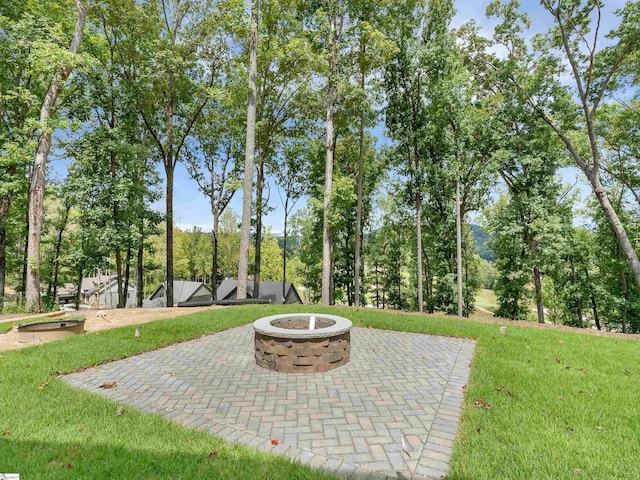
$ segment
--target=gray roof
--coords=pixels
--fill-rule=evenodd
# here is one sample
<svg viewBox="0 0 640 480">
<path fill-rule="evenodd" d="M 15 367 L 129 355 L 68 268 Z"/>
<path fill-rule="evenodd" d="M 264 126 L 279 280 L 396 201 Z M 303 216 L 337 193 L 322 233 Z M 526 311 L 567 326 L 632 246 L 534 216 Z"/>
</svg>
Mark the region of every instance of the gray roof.
<svg viewBox="0 0 640 480">
<path fill-rule="evenodd" d="M 188 302 L 196 293 L 202 294 L 206 291 L 211 295 L 211 289 L 202 282 L 183 281 L 173 280 L 173 289 L 174 303 Z M 150 295 L 149 300 L 155 300 L 156 298 L 165 297 L 165 281 Z"/>
<path fill-rule="evenodd" d="M 283 290 L 281 281 L 261 281 L 259 295 L 253 296 L 254 281 L 247 281 L 247 298 L 268 298 L 273 304 L 288 303 L 302 303 L 302 302 L 295 288 L 291 282 L 285 282 L 286 302 L 283 302 Z M 232 299 L 236 299 L 237 283 L 237 279 L 225 279 L 220 285 L 217 290 L 217 300 Z"/>
<path fill-rule="evenodd" d="M 106 285 L 110 283 L 116 279 L 118 275 L 100 275 L 102 276 L 88 277 L 83 277 L 81 284 L 81 292 L 85 294 L 91 294 L 95 293 L 96 289 L 100 290 Z"/>
</svg>

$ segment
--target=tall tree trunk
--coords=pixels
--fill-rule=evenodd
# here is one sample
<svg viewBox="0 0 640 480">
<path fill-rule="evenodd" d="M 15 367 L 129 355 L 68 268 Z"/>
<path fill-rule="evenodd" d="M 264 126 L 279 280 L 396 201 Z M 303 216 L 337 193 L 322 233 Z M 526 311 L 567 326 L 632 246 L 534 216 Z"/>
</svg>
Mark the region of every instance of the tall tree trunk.
<svg viewBox="0 0 640 480">
<path fill-rule="evenodd" d="M 33 169 L 29 191 L 29 237 L 27 260 L 26 304 L 27 310 L 40 311 L 43 307 L 40 292 L 40 247 L 44 213 L 44 196 L 47 161 L 51 146 L 51 131 L 49 122 L 59 95 L 65 82 L 73 70 L 73 66 L 64 66 L 53 78 L 46 94 L 41 108 L 39 126 L 41 130 L 39 142 L 33 165 Z M 80 0 L 76 0 L 78 15 L 73 39 L 69 48 L 69 53 L 76 54 L 80 46 L 87 14 L 91 7 L 83 5 Z"/>
<path fill-rule="evenodd" d="M 625 229 L 609 199 L 606 191 L 600 181 L 599 177 L 592 175 L 589 179 L 593 188 L 597 198 L 618 241 L 621 250 L 628 262 L 634 277 L 637 286 L 640 287 L 640 262 L 636 253 L 630 241 Z"/>
<path fill-rule="evenodd" d="M 64 212 L 63 220 L 57 235 L 55 251 L 54 267 L 53 280 L 53 286 L 52 295 L 54 300 L 57 295 L 58 281 L 59 270 L 60 260 L 60 256 L 61 246 L 63 238 L 63 234 L 66 227 L 67 222 L 71 207 L 69 204 L 65 208 L 65 214 Z"/>
<path fill-rule="evenodd" d="M 545 322 L 543 305 L 543 301 L 541 280 L 541 276 L 540 272 L 539 267 L 535 266 L 533 270 L 535 294 L 538 322 L 544 324 Z"/>
<path fill-rule="evenodd" d="M 359 149 L 357 179 L 357 195 L 356 218 L 355 244 L 354 261 L 354 304 L 356 308 L 360 306 L 360 281 L 361 261 L 360 256 L 361 252 L 362 236 L 363 186 L 364 168 L 364 144 L 365 122 L 365 109 L 363 104 L 360 111 L 359 140 Z M 360 88 L 365 91 L 365 76 L 364 58 L 366 51 L 366 45 L 363 38 L 360 38 Z"/>
<path fill-rule="evenodd" d="M 325 179 L 323 209 L 323 245 L 322 268 L 322 305 L 331 305 L 332 301 L 332 228 L 330 219 L 332 200 L 332 184 L 335 144 L 333 124 L 335 109 L 337 61 L 336 28 L 335 2 L 333 0 L 329 0 L 328 17 L 330 28 L 328 42 L 328 76 L 326 100 L 326 132 L 325 147 L 326 151 L 325 166 Z"/>
<path fill-rule="evenodd" d="M 597 330 L 601 330 L 601 326 L 597 309 L 597 306 L 595 296 L 592 291 L 590 295 L 593 314 L 594 316 L 594 321 L 596 325 Z"/>
<path fill-rule="evenodd" d="M 2 312 L 3 308 L 5 292 L 6 270 L 6 243 L 7 223 L 11 200 L 9 196 L 7 195 L 0 198 L 0 313 Z"/>
<path fill-rule="evenodd" d="M 132 254 L 132 250 L 131 245 L 128 245 L 125 263 L 124 284 L 123 291 L 124 289 L 124 297 L 119 295 L 119 303 L 118 308 L 126 308 L 129 294 L 128 290 L 130 281 L 130 267 Z"/>
<path fill-rule="evenodd" d="M 79 267 L 76 292 L 75 299 L 75 310 L 79 310 L 80 306 L 81 292 L 82 283 L 83 279 L 84 265 L 83 265 Z"/>
<path fill-rule="evenodd" d="M 174 239 L 173 224 L 173 187 L 174 173 L 173 166 L 169 163 L 165 164 L 166 176 L 166 197 L 165 201 L 166 215 L 166 265 L 165 276 L 166 280 L 165 293 L 166 307 L 173 307 L 174 302 L 173 281 L 174 277 L 173 258 L 173 243 Z"/>
<path fill-rule="evenodd" d="M 255 146 L 256 112 L 256 98 L 257 90 L 256 83 L 257 75 L 258 7 L 257 0 L 252 0 L 251 11 L 251 24 L 249 50 L 249 85 L 247 115 L 247 126 L 245 156 L 242 220 L 240 236 L 240 246 L 238 272 L 237 299 L 247 299 L 247 286 L 249 251 L 253 178 Z"/>
<path fill-rule="evenodd" d="M 213 300 L 217 300 L 218 276 L 217 272 L 218 270 L 218 243 L 219 221 L 219 217 L 217 208 L 212 208 L 213 219 L 212 238 L 212 281 L 211 279 L 212 287 L 212 296 Z"/>
<path fill-rule="evenodd" d="M 264 160 L 259 153 L 257 168 L 256 204 L 256 227 L 255 250 L 255 266 L 254 287 L 253 289 L 255 298 L 259 298 L 260 292 L 261 253 L 262 231 L 262 213 L 263 193 L 265 177 L 264 176 Z"/>
<path fill-rule="evenodd" d="M 288 229 L 288 215 L 289 211 L 288 207 L 289 201 L 289 196 L 287 195 L 284 206 L 284 226 L 283 253 L 283 274 L 282 289 L 283 303 L 286 303 L 286 285 L 287 251 Z"/>
<path fill-rule="evenodd" d="M 459 317 L 463 316 L 463 292 L 462 269 L 462 224 L 460 198 L 460 185 L 459 174 L 457 174 L 456 183 L 456 196 L 455 200 L 456 212 L 456 255 L 457 277 L 457 311 Z"/>
<path fill-rule="evenodd" d="M 136 306 L 141 309 L 143 305 L 144 291 L 144 267 L 143 263 L 144 259 L 144 224 L 142 219 L 138 227 L 139 241 L 137 256 L 136 273 L 137 278 L 136 295 Z"/>
<path fill-rule="evenodd" d="M 423 294 L 423 264 L 421 228 L 422 206 L 422 197 L 419 191 L 416 195 L 416 237 L 417 235 L 416 251 L 417 257 L 416 262 L 417 266 L 418 312 L 424 312 Z"/>
</svg>

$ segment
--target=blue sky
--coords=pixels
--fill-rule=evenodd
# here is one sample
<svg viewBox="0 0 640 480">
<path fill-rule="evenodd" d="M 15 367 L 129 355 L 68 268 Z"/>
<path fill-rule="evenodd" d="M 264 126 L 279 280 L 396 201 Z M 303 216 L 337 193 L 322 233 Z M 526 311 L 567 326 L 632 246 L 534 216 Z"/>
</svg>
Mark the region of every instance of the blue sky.
<svg viewBox="0 0 640 480">
<path fill-rule="evenodd" d="M 183 165 L 179 163 L 176 168 L 174 182 L 174 221 L 181 229 L 192 228 L 197 225 L 204 231 L 211 231 L 212 216 L 207 198 L 201 193 Z M 484 35 L 490 37 L 494 27 L 499 22 L 495 19 L 488 20 L 485 15 L 486 8 L 490 1 L 459 0 L 454 3 L 457 12 L 451 25 L 455 28 L 473 19 Z M 551 23 L 550 16 L 540 5 L 537 1 L 522 0 L 523 7 L 529 14 L 532 21 L 532 32 L 537 33 L 546 31 Z M 263 222 L 265 226 L 270 226 L 275 234 L 283 231 L 283 218 L 282 207 L 275 186 L 272 182 L 270 205 L 275 209 L 264 217 Z M 616 26 L 616 20 L 613 14 L 614 10 L 623 6 L 625 1 L 619 0 L 612 0 L 607 2 L 605 9 L 607 14 L 603 19 L 602 31 L 607 32 Z M 63 177 L 66 171 L 67 160 L 53 153 L 52 158 L 51 169 L 53 175 L 57 177 Z M 561 171 L 564 183 L 574 183 L 578 173 L 577 168 L 566 168 Z M 242 199 L 242 193 L 237 191 L 229 207 L 240 215 Z M 371 132 L 378 137 L 380 143 L 386 143 L 383 126 L 379 125 Z M 295 207 L 303 208 L 307 202 L 302 198 Z M 158 210 L 164 211 L 164 198 L 157 205 Z M 583 195 L 590 192 L 585 184 L 581 189 Z M 162 166 L 158 163 L 158 168 L 162 170 Z"/>
</svg>

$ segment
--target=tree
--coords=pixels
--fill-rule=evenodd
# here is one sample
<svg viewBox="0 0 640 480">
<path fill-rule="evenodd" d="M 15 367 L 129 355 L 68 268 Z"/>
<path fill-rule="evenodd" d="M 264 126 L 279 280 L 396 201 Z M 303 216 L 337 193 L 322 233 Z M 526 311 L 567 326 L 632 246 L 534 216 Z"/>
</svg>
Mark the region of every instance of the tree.
<svg viewBox="0 0 640 480">
<path fill-rule="evenodd" d="M 278 167 L 275 172 L 276 177 L 279 187 L 278 192 L 283 207 L 284 219 L 283 234 L 282 265 L 282 283 L 283 299 L 286 294 L 287 268 L 287 244 L 289 229 L 289 225 L 288 221 L 294 207 L 306 189 L 306 173 L 308 169 L 305 152 L 306 143 L 302 142 L 290 141 L 285 146 L 283 154 L 284 156 L 283 161 L 279 162 Z"/>
<path fill-rule="evenodd" d="M 536 54 L 530 53 L 522 37 L 523 26 L 528 26 L 528 17 L 517 12 L 519 2 L 512 0 L 506 5 L 495 2 L 489 6 L 488 13 L 505 19 L 497 31 L 496 40 L 508 48 L 508 58 L 496 63 L 502 70 L 502 77 L 508 79 L 524 102 L 552 129 L 563 143 L 574 162 L 585 175 L 619 243 L 620 249 L 630 265 L 636 284 L 640 287 L 640 263 L 637 254 L 600 178 L 601 168 L 600 147 L 595 126 L 600 108 L 616 90 L 619 74 L 628 63 L 632 61 L 640 41 L 638 18 L 640 6 L 637 2 L 628 3 L 620 12 L 621 23 L 618 29 L 609 33 L 609 37 L 617 40 L 613 45 L 599 48 L 603 4 L 597 0 L 587 0 L 583 2 L 563 2 L 559 0 L 542 0 L 542 5 L 552 16 L 554 25 L 545 36 L 535 38 Z M 561 85 L 560 80 L 566 62 L 569 66 L 569 71 L 576 88 L 571 90 Z M 579 142 L 585 138 L 588 146 L 585 150 Z"/>
<path fill-rule="evenodd" d="M 31 181 L 29 191 L 29 215 L 28 269 L 26 291 L 26 305 L 28 309 L 38 311 L 42 309 L 40 290 L 40 246 L 42 227 L 45 183 L 47 163 L 51 145 L 51 134 L 52 128 L 50 120 L 54 114 L 55 105 L 66 81 L 75 67 L 80 46 L 88 13 L 94 5 L 90 3 L 84 3 L 80 0 L 76 0 L 77 16 L 73 38 L 68 49 L 69 56 L 55 51 L 58 64 L 42 104 L 39 123 L 40 135 L 38 145 L 33 164 Z"/>
<path fill-rule="evenodd" d="M 406 194 L 415 210 L 416 248 L 417 306 L 419 312 L 424 312 L 423 286 L 422 206 L 424 177 L 423 152 L 420 144 L 427 120 L 422 96 L 426 73 L 419 63 L 419 43 L 414 36 L 421 22 L 422 2 L 407 2 L 398 6 L 394 16 L 397 18 L 396 27 L 392 37 L 396 43 L 397 52 L 385 68 L 385 86 L 388 97 L 388 105 L 386 109 L 386 125 L 392 138 L 397 144 L 394 160 L 399 167 L 399 173 L 409 178 Z"/>
<path fill-rule="evenodd" d="M 179 0 L 162 0 L 158 3 L 128 4 L 127 40 L 122 43 L 122 74 L 128 82 L 145 126 L 163 162 L 165 173 L 166 282 L 166 307 L 173 306 L 173 185 L 175 169 L 187 141 L 207 104 L 211 98 L 212 90 L 229 50 L 228 26 L 232 25 L 239 6 L 235 0 L 202 3 L 186 2 Z M 131 15 L 130 11 L 135 11 L 137 15 Z"/>
<path fill-rule="evenodd" d="M 240 160 L 241 150 L 241 135 L 239 117 L 236 113 L 236 103 L 233 98 L 229 96 L 211 104 L 205 114 L 202 124 L 195 129 L 195 139 L 197 143 L 189 152 L 187 156 L 187 167 L 191 175 L 196 181 L 201 192 L 208 198 L 213 218 L 212 233 L 212 249 L 211 272 L 213 297 L 215 301 L 218 284 L 219 256 L 219 231 L 220 219 L 234 195 L 240 186 L 240 172 L 242 165 Z"/>
<path fill-rule="evenodd" d="M 256 101 L 257 89 L 256 84 L 257 70 L 258 10 L 257 0 L 252 0 L 251 7 L 251 22 L 249 48 L 249 60 L 248 77 L 249 87 L 248 91 L 247 124 L 245 154 L 242 222 L 240 236 L 240 250 L 238 271 L 237 299 L 247 299 L 247 285 L 251 215 L 254 167 L 256 116 Z"/>
</svg>

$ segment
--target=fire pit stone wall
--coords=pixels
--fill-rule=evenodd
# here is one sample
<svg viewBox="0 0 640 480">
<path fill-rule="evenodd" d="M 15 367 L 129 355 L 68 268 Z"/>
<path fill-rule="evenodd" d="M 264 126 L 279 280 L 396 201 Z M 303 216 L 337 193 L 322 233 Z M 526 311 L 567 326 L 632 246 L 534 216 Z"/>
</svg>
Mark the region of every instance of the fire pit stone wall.
<svg viewBox="0 0 640 480">
<path fill-rule="evenodd" d="M 306 373 L 325 372 L 347 364 L 350 358 L 350 331 L 352 323 L 345 318 L 331 315 L 297 314 L 286 314 L 267 317 L 260 319 L 254 323 L 255 337 L 255 356 L 257 365 L 272 370 L 285 373 Z M 315 328 L 310 330 L 309 325 L 312 316 L 315 321 Z"/>
</svg>

